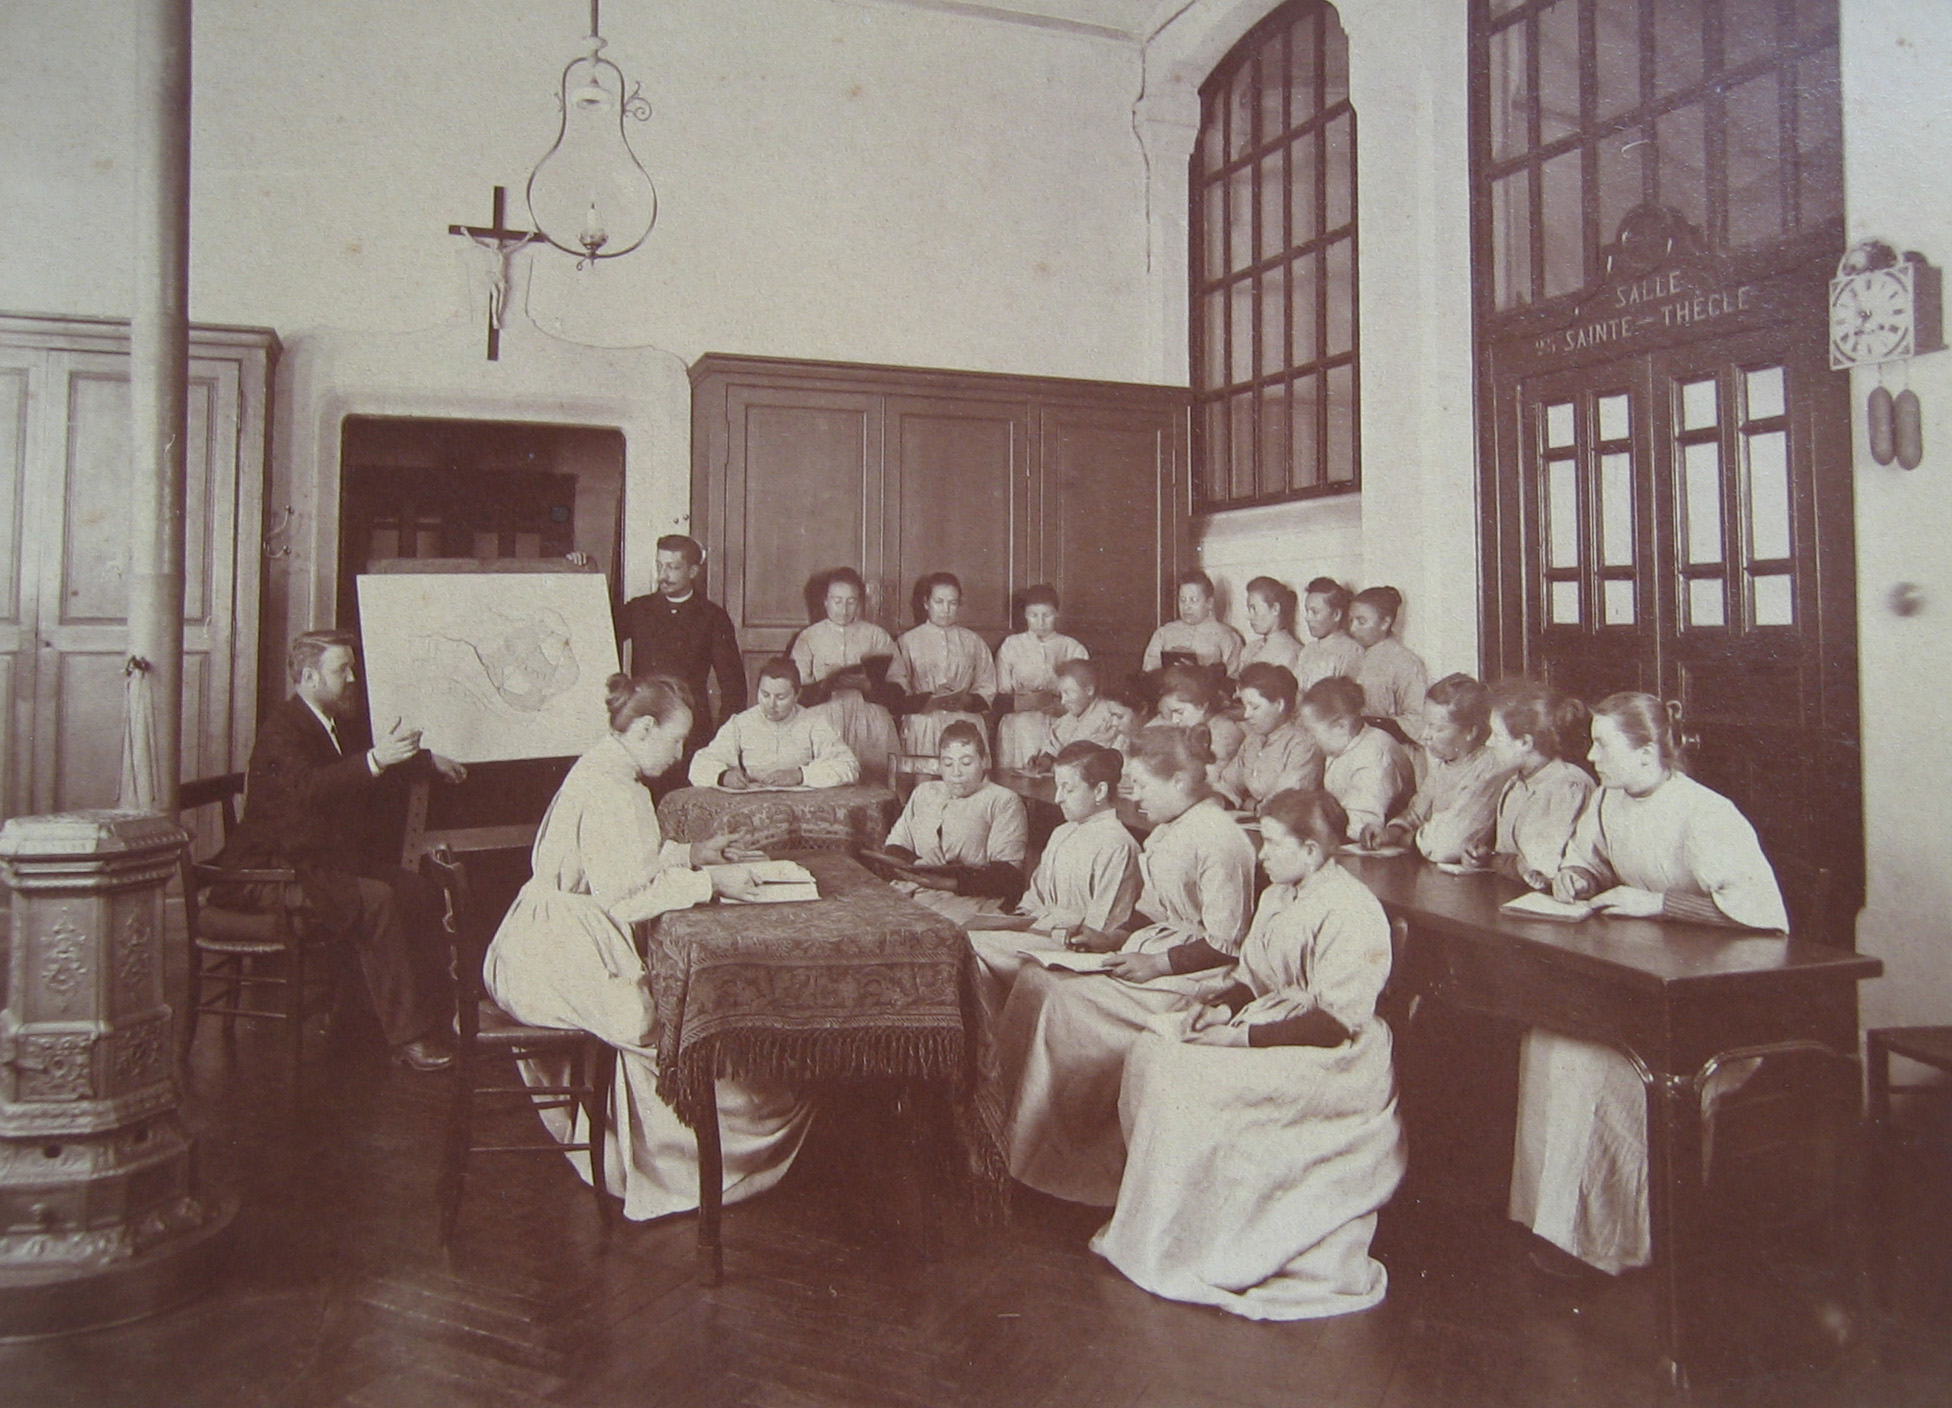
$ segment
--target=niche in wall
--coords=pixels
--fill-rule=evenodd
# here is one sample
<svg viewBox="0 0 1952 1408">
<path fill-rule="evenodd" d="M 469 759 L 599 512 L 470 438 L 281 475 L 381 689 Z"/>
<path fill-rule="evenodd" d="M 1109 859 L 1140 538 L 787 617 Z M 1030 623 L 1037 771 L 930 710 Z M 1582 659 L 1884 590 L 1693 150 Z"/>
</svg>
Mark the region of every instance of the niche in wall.
<svg viewBox="0 0 1952 1408">
<path fill-rule="evenodd" d="M 355 578 L 382 559 L 542 559 L 581 551 L 598 564 L 613 583 L 619 557 L 625 449 L 623 434 L 615 428 L 411 417 L 348 416 L 341 426 L 340 546 L 336 620 L 344 627 L 357 625 Z"/>
</svg>

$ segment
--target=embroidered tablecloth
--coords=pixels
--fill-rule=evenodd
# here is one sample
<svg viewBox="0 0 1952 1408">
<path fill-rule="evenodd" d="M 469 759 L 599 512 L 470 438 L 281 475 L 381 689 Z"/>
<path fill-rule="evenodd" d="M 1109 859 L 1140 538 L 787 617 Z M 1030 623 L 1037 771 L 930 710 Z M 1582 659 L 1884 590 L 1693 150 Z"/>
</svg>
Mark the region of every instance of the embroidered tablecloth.
<svg viewBox="0 0 1952 1408">
<path fill-rule="evenodd" d="M 691 1127 L 711 1104 L 715 1078 L 749 1076 L 798 1085 L 848 1078 L 878 1077 L 942 1083 L 950 1097 L 969 1169 L 979 1188 L 999 1198 L 1008 1181 L 993 1118 L 976 1110 L 979 1022 L 971 947 L 959 926 L 903 897 L 846 855 L 830 851 L 796 856 L 815 875 L 822 899 L 771 905 L 712 905 L 668 913 L 642 928 L 658 1020 L 658 1092 Z"/>
<path fill-rule="evenodd" d="M 682 842 L 702 840 L 727 829 L 741 831 L 750 845 L 776 853 L 787 850 L 846 850 L 881 846 L 900 808 L 894 793 L 885 786 L 856 785 L 842 787 L 781 791 L 730 791 L 712 787 L 687 787 L 667 793 L 657 805 L 659 825 L 666 839 Z"/>
</svg>

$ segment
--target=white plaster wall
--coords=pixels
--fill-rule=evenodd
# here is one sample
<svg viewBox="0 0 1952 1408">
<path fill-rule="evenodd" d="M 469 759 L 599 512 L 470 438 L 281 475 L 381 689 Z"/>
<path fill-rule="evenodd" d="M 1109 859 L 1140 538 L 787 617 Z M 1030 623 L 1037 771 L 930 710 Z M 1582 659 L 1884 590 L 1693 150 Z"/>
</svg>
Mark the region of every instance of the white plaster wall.
<svg viewBox="0 0 1952 1408">
<path fill-rule="evenodd" d="M 1357 114 L 1363 489 L 1360 495 L 1212 515 L 1195 524 L 1198 560 L 1226 591 L 1227 619 L 1246 629 L 1239 586 L 1262 573 L 1299 587 L 1315 575 L 1331 575 L 1355 587 L 1389 583 L 1405 593 L 1402 634 L 1438 674 L 1479 669 L 1476 537 L 1457 528 L 1476 514 L 1466 128 L 1468 96 L 1465 7 L 1422 0 L 1344 0 L 1337 6 L 1349 44 L 1351 99 Z M 1194 93 L 1215 64 L 1274 4 L 1267 0 L 1199 0 L 1155 36 L 1147 47 L 1147 92 Z M 1159 367 L 1158 378 L 1187 378 L 1184 318 L 1186 255 L 1183 237 L 1154 285 L 1162 305 L 1178 304 L 1178 338 Z M 1187 176 L 1183 160 L 1175 169 L 1177 206 L 1185 209 Z"/>
<path fill-rule="evenodd" d="M 1885 959 L 1886 977 L 1863 988 L 1865 1026 L 1952 1022 L 1952 753 L 1945 747 L 1952 700 L 1952 352 L 1918 358 L 1890 380 L 1894 391 L 1907 380 L 1923 406 L 1925 459 L 1917 471 L 1875 465 L 1864 440 L 1863 405 L 1878 376 L 1862 370 L 1853 374 L 1858 545 L 1859 648 L 1869 901 L 1859 923 L 1859 948 Z M 1874 236 L 1923 253 L 1940 266 L 1952 264 L 1952 188 L 1926 175 L 1952 168 L 1952 102 L 1945 79 L 1952 70 L 1952 7 L 1909 0 L 1843 0 L 1842 68 L 1847 214 L 1850 239 Z M 1890 609 L 1890 591 L 1900 582 L 1914 583 L 1924 594 L 1924 609 L 1906 618 Z"/>
<path fill-rule="evenodd" d="M 1141 84 L 1138 47 L 1113 38 L 996 22 L 967 14 L 830 0 L 661 0 L 605 9 L 608 52 L 647 93 L 655 113 L 632 137 L 661 194 L 659 225 L 639 253 L 580 275 L 554 250 L 520 254 L 500 363 L 482 357 L 486 274 L 447 225 L 487 223 L 491 185 L 509 187 L 511 224 L 526 225 L 523 183 L 557 133 L 556 85 L 588 13 L 580 4 L 498 0 L 212 0 L 196 7 L 191 309 L 194 320 L 273 326 L 289 351 L 278 378 L 271 508 L 294 507 L 293 554 L 270 563 L 268 638 L 324 619 L 336 570 L 337 418 L 345 413 L 434 414 L 617 425 L 627 434 L 626 590 L 647 587 L 653 537 L 688 522 L 689 390 L 682 367 L 709 350 L 1131 380 L 1147 375 L 1145 164 L 1129 111 Z M 129 0 L 64 0 L 60 5 L 0 5 L 0 137 L 8 156 L 0 202 L 0 308 L 123 316 L 130 305 Z"/>
</svg>

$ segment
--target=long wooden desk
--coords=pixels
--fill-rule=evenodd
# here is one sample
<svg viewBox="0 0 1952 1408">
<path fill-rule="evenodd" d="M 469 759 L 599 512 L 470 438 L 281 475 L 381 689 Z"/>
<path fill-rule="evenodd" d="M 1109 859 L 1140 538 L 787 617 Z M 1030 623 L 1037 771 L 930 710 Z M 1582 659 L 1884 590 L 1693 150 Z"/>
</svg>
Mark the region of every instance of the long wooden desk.
<svg viewBox="0 0 1952 1408">
<path fill-rule="evenodd" d="M 1406 921 L 1410 943 L 1395 977 L 1420 996 L 1612 1046 L 1637 1066 L 1647 1090 L 1652 1248 L 1663 1377 L 1674 1387 L 1685 1386 L 1690 1350 L 1689 1280 L 1701 1234 L 1701 1089 L 1716 1065 L 1750 1049 L 1812 1043 L 1846 1060 L 1857 1059 L 1857 983 L 1882 974 L 1881 960 L 1828 946 L 1657 920 L 1595 917 L 1576 924 L 1517 918 L 1498 909 L 1523 888 L 1496 875 L 1448 875 L 1414 856 L 1344 859 L 1342 863 L 1374 891 L 1391 917 Z"/>
</svg>

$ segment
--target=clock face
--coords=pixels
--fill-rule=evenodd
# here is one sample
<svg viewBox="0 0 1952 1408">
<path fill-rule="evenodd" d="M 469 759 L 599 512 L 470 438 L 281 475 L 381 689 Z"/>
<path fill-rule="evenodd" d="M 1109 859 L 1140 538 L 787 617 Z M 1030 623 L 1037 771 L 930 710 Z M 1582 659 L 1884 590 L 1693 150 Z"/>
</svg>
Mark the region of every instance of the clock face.
<svg viewBox="0 0 1952 1408">
<path fill-rule="evenodd" d="M 1913 314 L 1912 287 L 1906 271 L 1886 268 L 1839 279 L 1833 287 L 1830 314 L 1833 366 L 1878 363 L 1910 354 Z"/>
</svg>

